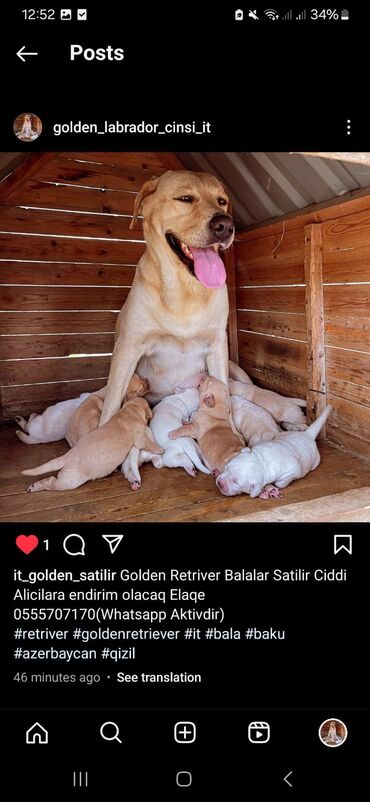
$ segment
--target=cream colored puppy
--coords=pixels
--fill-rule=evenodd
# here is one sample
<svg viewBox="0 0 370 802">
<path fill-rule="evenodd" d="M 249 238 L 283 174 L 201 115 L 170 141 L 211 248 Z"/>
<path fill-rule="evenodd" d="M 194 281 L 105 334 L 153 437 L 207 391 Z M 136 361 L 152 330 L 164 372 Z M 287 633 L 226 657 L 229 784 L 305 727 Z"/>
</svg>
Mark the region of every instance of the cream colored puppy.
<svg viewBox="0 0 370 802">
<path fill-rule="evenodd" d="M 191 422 L 184 425 L 169 433 L 169 438 L 173 440 L 179 437 L 192 437 L 197 440 L 204 463 L 216 477 L 224 470 L 226 464 L 239 453 L 244 445 L 243 439 L 239 433 L 234 434 L 230 425 L 231 410 L 229 393 L 226 385 L 222 381 L 209 377 L 200 384 L 200 404 L 199 408 L 192 417 Z"/>
<path fill-rule="evenodd" d="M 32 413 L 27 421 L 22 417 L 18 415 L 15 419 L 19 426 L 20 424 L 22 430 L 17 430 L 15 435 L 23 442 L 30 444 L 45 443 L 58 441 L 65 438 L 73 415 L 78 408 L 85 400 L 89 398 L 90 393 L 82 393 L 78 398 L 70 399 L 57 403 L 46 408 L 42 414 L 38 414 Z"/>
<path fill-rule="evenodd" d="M 80 440 L 98 427 L 103 407 L 107 386 L 91 394 L 76 410 L 72 417 L 66 438 L 70 446 L 73 447 Z M 124 400 L 127 401 L 136 396 L 145 396 L 149 391 L 149 386 L 148 382 L 140 377 L 135 373 L 130 381 L 126 395 Z"/>
<path fill-rule="evenodd" d="M 243 436 L 247 446 L 251 447 L 259 443 L 273 440 L 281 431 L 280 427 L 276 423 L 272 416 L 263 408 L 255 404 L 240 396 L 232 396 L 231 401 L 231 405 L 234 422 L 237 429 Z"/>
<path fill-rule="evenodd" d="M 163 454 L 163 449 L 154 442 L 154 438 L 147 424 L 152 415 L 149 405 L 143 398 L 133 398 L 124 405 L 106 424 L 87 435 L 70 450 L 63 455 L 33 469 L 23 471 L 22 474 L 33 476 L 59 469 L 58 477 L 48 477 L 29 486 L 29 492 L 48 490 L 62 491 L 76 488 L 90 480 L 105 477 L 114 471 L 124 460 L 132 446 L 159 454 Z"/>
</svg>

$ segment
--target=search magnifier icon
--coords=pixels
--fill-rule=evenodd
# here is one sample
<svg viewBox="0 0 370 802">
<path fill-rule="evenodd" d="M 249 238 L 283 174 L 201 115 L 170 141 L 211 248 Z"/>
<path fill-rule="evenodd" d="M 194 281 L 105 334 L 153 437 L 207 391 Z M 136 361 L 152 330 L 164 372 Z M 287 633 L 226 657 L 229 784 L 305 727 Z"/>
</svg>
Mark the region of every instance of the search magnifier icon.
<svg viewBox="0 0 370 802">
<path fill-rule="evenodd" d="M 102 724 L 100 728 L 100 732 L 101 736 L 104 740 L 109 741 L 117 740 L 121 744 L 123 743 L 119 736 L 120 733 L 118 725 L 114 722 L 110 721 L 107 721 Z"/>
</svg>

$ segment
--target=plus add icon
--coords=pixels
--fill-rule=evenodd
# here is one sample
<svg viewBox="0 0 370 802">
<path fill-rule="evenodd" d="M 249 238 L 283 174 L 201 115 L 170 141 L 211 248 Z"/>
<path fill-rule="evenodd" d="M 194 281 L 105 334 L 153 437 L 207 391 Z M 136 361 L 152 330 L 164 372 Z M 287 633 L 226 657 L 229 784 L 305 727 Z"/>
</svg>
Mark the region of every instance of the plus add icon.
<svg viewBox="0 0 370 802">
<path fill-rule="evenodd" d="M 193 743 L 196 739 L 196 726 L 194 722 L 186 721 L 182 721 L 176 723 L 174 727 L 174 738 L 177 743 L 185 744 Z"/>
</svg>

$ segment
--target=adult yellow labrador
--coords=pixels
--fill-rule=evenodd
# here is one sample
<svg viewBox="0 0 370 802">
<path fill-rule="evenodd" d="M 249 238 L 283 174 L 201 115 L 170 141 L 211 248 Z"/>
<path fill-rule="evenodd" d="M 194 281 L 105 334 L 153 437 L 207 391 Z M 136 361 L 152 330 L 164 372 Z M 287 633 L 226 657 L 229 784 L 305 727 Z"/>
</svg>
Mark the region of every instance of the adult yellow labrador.
<svg viewBox="0 0 370 802">
<path fill-rule="evenodd" d="M 228 315 L 228 301 L 225 266 L 218 252 L 229 247 L 233 241 L 235 230 L 228 197 L 221 183 L 211 174 L 182 171 L 169 171 L 157 179 L 147 181 L 136 197 L 132 226 L 139 214 L 143 214 L 146 249 L 138 264 L 130 293 L 117 319 L 115 345 L 100 425 L 108 421 L 119 409 L 130 380 L 135 371 L 150 383 L 151 393 L 147 398 L 154 403 L 175 392 L 175 388 L 192 375 L 207 369 L 209 374 L 227 383 L 228 377 L 228 351 L 226 330 Z"/>
</svg>

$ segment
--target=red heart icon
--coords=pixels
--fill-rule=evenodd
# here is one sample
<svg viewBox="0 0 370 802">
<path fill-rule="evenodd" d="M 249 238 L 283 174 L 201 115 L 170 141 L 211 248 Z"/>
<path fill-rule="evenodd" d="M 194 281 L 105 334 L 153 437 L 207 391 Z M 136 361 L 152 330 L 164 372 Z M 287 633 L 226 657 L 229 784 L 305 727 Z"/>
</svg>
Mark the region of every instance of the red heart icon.
<svg viewBox="0 0 370 802">
<path fill-rule="evenodd" d="M 16 544 L 19 549 L 27 555 L 31 553 L 39 544 L 39 540 L 37 536 L 33 534 L 26 536 L 28 535 L 20 534 L 16 539 Z"/>
</svg>

